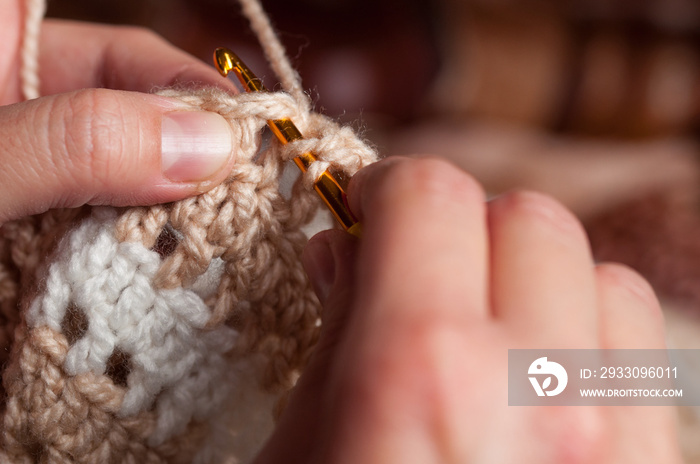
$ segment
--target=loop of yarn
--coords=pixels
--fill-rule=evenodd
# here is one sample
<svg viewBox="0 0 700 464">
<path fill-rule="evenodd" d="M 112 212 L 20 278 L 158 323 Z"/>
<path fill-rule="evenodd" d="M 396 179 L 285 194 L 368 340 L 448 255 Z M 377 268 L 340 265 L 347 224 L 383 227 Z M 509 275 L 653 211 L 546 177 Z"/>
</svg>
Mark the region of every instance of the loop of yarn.
<svg viewBox="0 0 700 464">
<path fill-rule="evenodd" d="M 206 193 L 169 204 L 123 209 L 86 207 L 49 212 L 3 224 L 0 232 L 0 359 L 4 364 L 0 397 L 0 462 L 109 462 L 148 463 L 233 462 L 261 444 L 270 427 L 253 432 L 247 430 L 263 410 L 272 414 L 274 399 L 284 399 L 310 357 L 319 335 L 322 312 L 301 265 L 301 253 L 308 238 L 302 230 L 315 216 L 320 204 L 311 187 L 324 170 L 331 169 L 348 177 L 376 159 L 375 153 L 349 129 L 310 111 L 311 104 L 257 0 L 239 0 L 286 92 L 228 94 L 218 89 L 164 89 L 158 93 L 184 101 L 194 109 L 219 113 L 230 123 L 236 146 L 236 163 L 226 181 Z M 26 97 L 38 96 L 36 48 L 43 1 L 28 0 L 22 74 Z M 286 145 L 264 140 L 262 134 L 268 120 L 291 118 L 307 138 Z M 289 159 L 311 150 L 318 158 L 286 195 L 281 194 L 281 178 Z"/>
<path fill-rule="evenodd" d="M 303 111 L 295 100 L 288 94 L 284 92 L 255 92 L 235 94 L 229 94 L 219 89 L 211 88 L 209 89 L 196 90 L 186 89 L 182 90 L 172 89 L 167 89 L 157 92 L 161 95 L 173 98 L 177 98 L 190 105 L 195 109 L 202 109 L 218 113 L 225 117 L 231 124 L 237 124 L 239 120 L 256 117 L 263 127 L 267 120 L 289 118 L 293 119 L 301 117 Z"/>
<path fill-rule="evenodd" d="M 312 152 L 318 160 L 311 164 L 304 178 L 304 186 L 310 190 L 324 171 L 331 169 L 352 175 L 361 168 L 376 160 L 376 152 L 356 135 L 350 127 L 342 127 L 324 115 L 313 113 L 304 114 L 305 108 L 300 108 L 297 101 L 290 95 L 284 92 L 257 92 L 232 95 L 216 89 L 207 89 L 199 91 L 180 91 L 169 89 L 158 93 L 164 96 L 178 98 L 194 107 L 219 113 L 229 121 L 238 137 L 242 140 L 241 147 L 270 120 L 289 118 L 294 121 L 303 120 L 304 138 L 279 147 L 279 156 L 285 160 L 290 160 L 304 153 Z M 248 160 L 251 155 L 250 151 L 239 149 L 238 156 Z"/>
<path fill-rule="evenodd" d="M 363 167 L 376 160 L 376 152 L 369 146 L 358 138 L 351 128 L 340 126 L 325 116 L 312 113 L 309 117 L 310 122 L 304 139 L 292 142 L 283 147 L 281 156 L 285 159 L 291 159 L 305 152 L 312 152 L 318 160 L 311 164 L 304 178 L 304 186 L 310 190 L 323 172 L 330 169 L 334 171 L 353 174 Z"/>
</svg>

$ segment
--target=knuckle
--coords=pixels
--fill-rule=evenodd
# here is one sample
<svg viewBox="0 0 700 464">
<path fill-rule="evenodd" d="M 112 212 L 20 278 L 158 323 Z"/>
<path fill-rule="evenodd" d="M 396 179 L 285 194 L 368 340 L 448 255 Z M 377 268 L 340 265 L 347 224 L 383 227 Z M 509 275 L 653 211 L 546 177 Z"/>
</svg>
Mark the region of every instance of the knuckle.
<svg viewBox="0 0 700 464">
<path fill-rule="evenodd" d="M 65 144 L 70 165 L 70 172 L 75 178 L 76 182 L 93 184 L 104 182 L 119 162 L 119 155 L 124 150 L 126 123 L 123 109 L 119 100 L 113 92 L 100 89 L 89 89 L 80 91 L 70 95 L 66 110 L 63 114 Z"/>
<path fill-rule="evenodd" d="M 524 222 L 551 225 L 557 229 L 566 233 L 574 233 L 585 238 L 586 234 L 579 220 L 563 205 L 553 197 L 537 192 L 525 190 L 516 190 L 505 194 L 491 201 L 491 213 L 498 216 L 502 215 L 516 218 Z"/>
<path fill-rule="evenodd" d="M 386 189 L 398 192 L 415 192 L 423 196 L 443 198 L 466 199 L 477 198 L 483 201 L 485 196 L 482 188 L 479 183 L 468 174 L 448 161 L 437 157 L 427 157 L 396 164 L 392 169 L 386 170 L 384 184 Z"/>
<path fill-rule="evenodd" d="M 153 31 L 145 27 L 129 25 L 122 25 L 118 26 L 121 32 L 123 41 L 137 44 L 142 47 L 145 43 L 152 42 L 162 42 L 165 40 Z"/>
<path fill-rule="evenodd" d="M 653 289 L 649 283 L 643 276 L 633 269 L 623 264 L 617 263 L 601 263 L 596 265 L 596 277 L 600 286 L 606 289 L 617 289 L 621 288 L 626 289 L 648 306 L 652 311 L 658 312 L 661 317 L 661 310 L 660 305 Z"/>
</svg>

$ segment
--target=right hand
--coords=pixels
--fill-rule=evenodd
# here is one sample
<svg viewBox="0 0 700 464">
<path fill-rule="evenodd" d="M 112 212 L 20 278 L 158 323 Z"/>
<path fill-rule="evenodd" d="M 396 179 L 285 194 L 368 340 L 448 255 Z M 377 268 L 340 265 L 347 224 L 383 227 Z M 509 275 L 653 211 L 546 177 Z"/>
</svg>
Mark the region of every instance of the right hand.
<svg viewBox="0 0 700 464">
<path fill-rule="evenodd" d="M 276 431 L 256 462 L 350 463 L 591 463 L 681 463 L 672 407 L 509 407 L 507 395 L 508 348 L 664 348 L 663 317 L 652 289 L 638 274 L 618 264 L 594 264 L 583 228 L 574 216 L 553 199 L 537 193 L 513 192 L 486 203 L 483 190 L 469 175 L 444 161 L 433 159 L 412 160 L 391 158 L 365 168 L 352 179 L 349 191 L 350 206 L 363 222 L 363 237 L 358 241 L 342 231 L 328 231 L 313 237 L 304 254 L 306 266 L 325 309 L 322 335 L 309 366 L 299 380 Z"/>
</svg>

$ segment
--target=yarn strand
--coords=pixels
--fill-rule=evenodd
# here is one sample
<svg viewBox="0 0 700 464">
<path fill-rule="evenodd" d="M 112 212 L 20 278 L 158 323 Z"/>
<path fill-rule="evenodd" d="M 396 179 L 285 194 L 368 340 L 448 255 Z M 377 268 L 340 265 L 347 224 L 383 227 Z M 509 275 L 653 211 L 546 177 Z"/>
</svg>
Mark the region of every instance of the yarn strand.
<svg viewBox="0 0 700 464">
<path fill-rule="evenodd" d="M 121 209 L 85 206 L 74 210 L 55 210 L 4 224 L 0 231 L 0 317 L 5 323 L 0 334 L 0 462 L 89 463 L 201 463 L 240 462 L 271 433 L 274 402 L 282 401 L 305 367 L 319 338 L 322 310 L 303 269 L 301 255 L 308 238 L 306 226 L 313 220 L 320 205 L 312 189 L 315 178 L 328 168 L 350 177 L 377 158 L 375 151 L 359 140 L 352 130 L 310 110 L 311 104 L 259 0 L 239 0 L 284 91 L 231 94 L 215 88 L 162 89 L 159 94 L 185 102 L 192 108 L 218 113 L 229 122 L 236 149 L 236 162 L 226 180 L 206 193 L 167 204 Z M 26 98 L 39 97 L 38 53 L 40 26 L 45 9 L 44 0 L 25 0 L 24 37 L 20 53 L 22 89 Z M 262 134 L 268 120 L 292 117 L 304 131 L 305 139 L 288 144 L 266 143 Z M 282 184 L 288 160 L 310 150 L 318 159 L 287 193 Z M 254 422 L 269 413 L 269 424 L 250 432 Z"/>
<path fill-rule="evenodd" d="M 291 94 L 305 114 L 310 111 L 310 102 L 302 87 L 300 77 L 291 64 L 285 50 L 272 26 L 269 18 L 263 9 L 259 0 L 239 0 L 243 13 L 249 21 L 252 29 L 255 33 L 266 57 L 273 71 L 279 80 L 284 90 Z"/>
<path fill-rule="evenodd" d="M 20 71 L 21 77 L 22 92 L 26 100 L 38 98 L 40 95 L 39 64 L 39 44 L 41 24 L 46 10 L 46 4 L 45 0 L 26 0 L 25 5 L 25 16 L 21 55 L 20 53 L 21 67 Z"/>
</svg>

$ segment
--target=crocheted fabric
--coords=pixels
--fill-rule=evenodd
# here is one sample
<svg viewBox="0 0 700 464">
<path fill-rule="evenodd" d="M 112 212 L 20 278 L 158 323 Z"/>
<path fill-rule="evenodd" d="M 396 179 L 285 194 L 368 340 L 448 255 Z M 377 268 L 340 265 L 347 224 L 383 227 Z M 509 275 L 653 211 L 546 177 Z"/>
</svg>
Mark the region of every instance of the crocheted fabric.
<svg viewBox="0 0 700 464">
<path fill-rule="evenodd" d="M 236 390 L 248 384 L 280 396 L 294 384 L 318 337 L 321 312 L 299 260 L 307 238 L 302 228 L 313 218 L 320 203 L 311 189 L 315 177 L 328 167 L 349 177 L 377 157 L 349 130 L 307 110 L 286 93 L 227 94 L 212 89 L 195 91 L 169 90 L 160 93 L 184 100 L 194 108 L 217 112 L 230 121 L 238 148 L 236 166 L 224 183 L 205 194 L 170 204 L 126 209 L 95 207 L 53 211 L 4 224 L 0 232 L 0 360 L 3 366 L 1 462 L 132 462 L 224 462 L 230 456 L 224 442 L 235 432 L 225 424 L 228 416 L 246 408 Z M 292 117 L 307 139 L 283 147 L 261 135 L 267 120 Z M 312 148 L 320 161 L 286 193 L 279 183 L 290 158 Z"/>
</svg>

